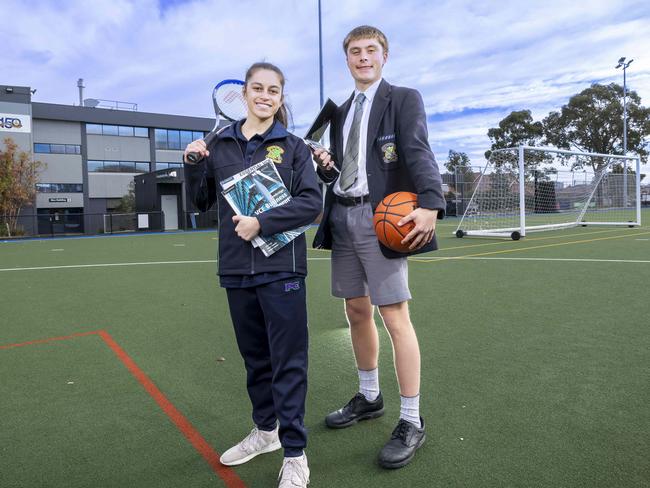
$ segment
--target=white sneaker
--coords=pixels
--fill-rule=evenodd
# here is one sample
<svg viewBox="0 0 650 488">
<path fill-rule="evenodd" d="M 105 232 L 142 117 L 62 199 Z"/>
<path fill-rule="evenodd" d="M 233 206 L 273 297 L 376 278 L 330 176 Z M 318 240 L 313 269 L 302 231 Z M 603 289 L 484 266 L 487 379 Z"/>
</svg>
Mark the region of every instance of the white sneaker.
<svg viewBox="0 0 650 488">
<path fill-rule="evenodd" d="M 303 455 L 299 457 L 285 457 L 279 475 L 279 488 L 306 488 L 309 483 L 310 470 L 309 470 L 306 456 L 303 452 Z"/>
<path fill-rule="evenodd" d="M 221 464 L 228 466 L 233 466 L 245 463 L 260 454 L 271 452 L 280 449 L 281 445 L 278 435 L 279 425 L 274 430 L 269 432 L 260 430 L 256 427 L 239 443 L 226 451 L 221 455 L 220 460 Z"/>
</svg>

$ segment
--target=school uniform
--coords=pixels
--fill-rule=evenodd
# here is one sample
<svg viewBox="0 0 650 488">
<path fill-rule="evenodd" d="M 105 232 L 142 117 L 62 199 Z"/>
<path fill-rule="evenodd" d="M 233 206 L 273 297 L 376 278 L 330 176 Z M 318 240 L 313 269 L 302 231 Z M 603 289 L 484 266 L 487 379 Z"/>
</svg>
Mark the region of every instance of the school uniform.
<svg viewBox="0 0 650 488">
<path fill-rule="evenodd" d="M 186 176 L 195 205 L 200 211 L 207 211 L 216 201 L 218 208 L 219 257 L 218 270 L 220 285 L 226 289 L 231 316 L 239 349 L 247 371 L 247 387 L 253 410 L 253 421 L 259 429 L 269 431 L 280 425 L 279 436 L 287 456 L 299 456 L 306 444 L 306 432 L 304 426 L 304 406 L 307 387 L 308 343 L 305 279 L 307 273 L 305 236 L 301 235 L 269 257 L 265 257 L 261 250 L 237 236 L 232 218 L 235 214 L 222 195 L 219 182 L 269 157 L 273 160 L 285 185 L 292 195 L 290 202 L 257 215 L 261 236 L 268 236 L 312 223 L 320 213 L 322 200 L 310 152 L 301 139 L 288 133 L 285 127 L 277 121 L 263 134 L 258 134 L 247 140 L 241 133 L 241 120 L 224 129 L 209 146 L 210 156 L 196 165 L 185 165 Z"/>
<path fill-rule="evenodd" d="M 313 243 L 314 248 L 332 249 L 332 295 L 342 298 L 369 296 L 372 304 L 381 306 L 405 301 L 411 298 L 408 282 L 408 268 L 405 256 L 437 250 L 436 237 L 420 249 L 405 254 L 390 250 L 377 240 L 372 221 L 374 210 L 385 196 L 398 191 L 409 191 L 417 194 L 418 206 L 429 209 L 438 209 L 438 219 L 444 218 L 445 202 L 442 191 L 442 180 L 432 152 L 429 146 L 424 107 L 420 94 L 413 89 L 391 85 L 382 79 L 373 84 L 364 92 L 366 101 L 360 124 L 361 141 L 366 141 L 359 148 L 359 176 L 352 186 L 344 189 L 340 183 L 341 177 L 335 171 L 318 171 L 322 179 L 329 184 L 326 194 L 323 216 Z M 355 108 L 353 104 L 360 92 L 356 90 L 348 100 L 338 108 L 331 122 L 330 136 L 331 150 L 336 165 L 341 171 L 345 148 L 352 142 L 347 140 Z"/>
<path fill-rule="evenodd" d="M 323 216 L 313 243 L 314 248 L 332 249 L 332 233 L 330 217 L 333 206 L 337 201 L 352 207 L 369 201 L 373 211 L 385 196 L 398 191 L 409 191 L 417 194 L 419 207 L 438 210 L 438 219 L 444 218 L 446 204 L 442 190 L 442 181 L 437 164 L 429 145 L 425 111 L 421 96 L 416 90 L 392 85 L 382 79 L 378 85 L 371 104 L 366 130 L 365 165 L 367 184 L 365 195 L 342 191 L 339 196 L 335 192 L 337 173 L 333 171 L 326 172 L 319 168 L 318 172 L 323 181 L 330 183 L 326 192 Z M 344 153 L 344 126 L 356 95 L 356 91 L 336 111 L 330 127 L 330 150 L 334 156 L 335 164 L 340 171 Z M 437 250 L 435 234 L 431 242 L 418 250 L 406 253 L 393 251 L 380 244 L 381 253 L 388 258 L 397 258 Z"/>
<path fill-rule="evenodd" d="M 331 153 L 340 173 L 319 169 L 320 178 L 329 183 L 322 220 L 314 240 L 314 247 L 332 249 L 332 295 L 346 299 L 369 297 L 371 305 L 382 306 L 402 303 L 410 299 L 407 256 L 437 249 L 436 238 L 416 251 L 405 253 L 394 252 L 379 242 L 373 228 L 373 211 L 384 197 L 397 191 L 409 191 L 417 194 L 419 207 L 438 211 L 438 218 L 444 218 L 445 201 L 442 192 L 442 180 L 428 141 L 426 118 L 421 97 L 416 90 L 393 86 L 382 80 L 377 80 L 362 92 L 358 90 L 337 110 L 331 123 L 330 133 Z M 388 442 L 380 451 L 378 462 L 384 468 L 399 468 L 409 463 L 425 439 L 424 421 L 419 415 L 419 394 L 413 397 L 401 397 L 400 419 Z M 327 415 L 324 422 L 333 429 L 346 428 L 360 421 L 379 417 L 384 414 L 384 404 L 378 382 L 378 372 L 376 368 L 370 371 L 359 370 L 360 390 L 345 406 Z M 354 347 L 367 347 L 366 343 Z"/>
</svg>

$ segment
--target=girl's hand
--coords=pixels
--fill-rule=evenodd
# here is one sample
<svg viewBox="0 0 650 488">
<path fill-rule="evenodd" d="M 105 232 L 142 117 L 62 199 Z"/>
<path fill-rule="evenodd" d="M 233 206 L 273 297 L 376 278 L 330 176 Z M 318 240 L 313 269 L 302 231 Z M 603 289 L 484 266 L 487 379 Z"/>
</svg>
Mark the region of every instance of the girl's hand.
<svg viewBox="0 0 650 488">
<path fill-rule="evenodd" d="M 235 231 L 240 238 L 246 241 L 250 241 L 259 235 L 261 227 L 257 218 L 246 216 L 236 215 L 232 217 L 233 222 L 236 224 Z"/>
<path fill-rule="evenodd" d="M 184 152 L 183 159 L 185 163 L 190 164 L 196 164 L 188 160 L 187 155 L 190 153 L 196 153 L 200 156 L 199 159 L 200 160 L 210 155 L 207 149 L 206 143 L 203 139 L 199 139 L 194 141 L 187 145 Z"/>
</svg>

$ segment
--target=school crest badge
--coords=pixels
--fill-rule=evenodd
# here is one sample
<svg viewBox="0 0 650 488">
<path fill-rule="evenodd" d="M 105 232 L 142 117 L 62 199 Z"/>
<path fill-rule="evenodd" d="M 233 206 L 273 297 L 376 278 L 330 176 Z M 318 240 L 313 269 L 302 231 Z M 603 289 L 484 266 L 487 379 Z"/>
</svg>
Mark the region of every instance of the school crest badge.
<svg viewBox="0 0 650 488">
<path fill-rule="evenodd" d="M 267 152 L 267 158 L 271 159 L 275 164 L 282 164 L 282 157 L 284 150 L 281 146 L 273 145 L 266 148 Z"/>
<path fill-rule="evenodd" d="M 385 163 L 392 163 L 397 161 L 398 157 L 395 144 L 391 142 L 392 143 L 387 143 L 381 146 L 381 150 L 383 154 L 383 159 Z"/>
</svg>

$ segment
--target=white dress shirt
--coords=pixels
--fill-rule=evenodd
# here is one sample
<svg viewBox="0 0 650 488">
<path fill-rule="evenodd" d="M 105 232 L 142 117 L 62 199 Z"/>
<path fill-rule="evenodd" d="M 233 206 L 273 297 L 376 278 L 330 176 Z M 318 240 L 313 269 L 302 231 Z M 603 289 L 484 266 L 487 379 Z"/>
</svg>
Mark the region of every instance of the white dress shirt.
<svg viewBox="0 0 650 488">
<path fill-rule="evenodd" d="M 333 192 L 339 196 L 352 197 L 357 197 L 369 194 L 366 170 L 367 134 L 370 114 L 373 100 L 381 80 L 379 79 L 364 91 L 355 89 L 352 103 L 345 120 L 343 128 L 343 149 L 342 154 L 345 154 L 345 149 L 347 146 L 348 138 L 354 115 L 355 104 L 354 101 L 359 93 L 363 93 L 366 98 L 363 105 L 363 111 L 360 125 L 359 136 L 358 171 L 356 180 L 352 186 L 343 192 L 340 187 L 340 178 L 336 180 Z"/>
</svg>

